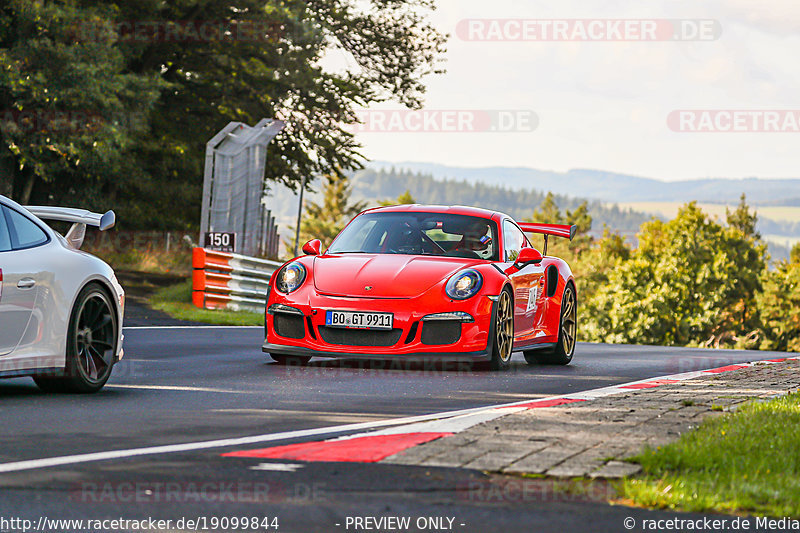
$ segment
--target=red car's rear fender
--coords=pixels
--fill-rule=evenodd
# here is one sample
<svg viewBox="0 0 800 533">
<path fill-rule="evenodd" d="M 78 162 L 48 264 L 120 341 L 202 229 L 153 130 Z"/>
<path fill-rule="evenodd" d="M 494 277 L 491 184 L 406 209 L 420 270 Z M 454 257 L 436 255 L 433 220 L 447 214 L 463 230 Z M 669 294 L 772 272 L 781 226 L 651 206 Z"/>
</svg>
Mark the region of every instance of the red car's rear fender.
<svg viewBox="0 0 800 533">
<path fill-rule="evenodd" d="M 570 268 L 566 262 L 559 258 L 553 257 L 546 257 L 542 263 L 545 274 L 545 326 L 548 332 L 553 335 L 557 335 L 560 324 L 560 319 L 561 305 L 564 293 L 568 284 L 572 284 L 575 288 L 575 280 Z"/>
</svg>

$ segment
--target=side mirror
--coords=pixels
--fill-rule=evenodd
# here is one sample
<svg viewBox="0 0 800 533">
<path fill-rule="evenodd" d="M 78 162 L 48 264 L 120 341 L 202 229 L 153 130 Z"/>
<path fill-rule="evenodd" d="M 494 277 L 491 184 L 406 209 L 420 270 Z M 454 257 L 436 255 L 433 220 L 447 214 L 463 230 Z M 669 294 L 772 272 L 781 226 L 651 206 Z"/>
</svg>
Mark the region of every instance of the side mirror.
<svg viewBox="0 0 800 533">
<path fill-rule="evenodd" d="M 313 239 L 304 244 L 302 248 L 303 253 L 307 255 L 320 255 L 321 251 L 322 244 L 319 239 Z"/>
<path fill-rule="evenodd" d="M 517 265 L 526 266 L 529 264 L 533 264 L 536 265 L 541 263 L 543 259 L 542 255 L 539 251 L 534 248 L 527 247 L 521 249 L 517 258 L 515 262 Z"/>
</svg>

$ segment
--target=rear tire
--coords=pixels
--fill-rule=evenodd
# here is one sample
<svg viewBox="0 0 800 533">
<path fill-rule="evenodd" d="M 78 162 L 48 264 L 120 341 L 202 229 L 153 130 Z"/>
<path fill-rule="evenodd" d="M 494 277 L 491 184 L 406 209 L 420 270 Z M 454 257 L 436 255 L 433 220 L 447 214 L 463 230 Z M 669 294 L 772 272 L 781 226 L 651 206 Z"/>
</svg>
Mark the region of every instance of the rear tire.
<svg viewBox="0 0 800 533">
<path fill-rule="evenodd" d="M 552 350 L 536 350 L 524 352 L 525 359 L 528 364 L 539 364 L 566 365 L 570 363 L 574 353 L 577 334 L 577 300 L 573 284 L 568 284 L 565 290 L 561 307 L 558 342 Z"/>
<path fill-rule="evenodd" d="M 494 307 L 492 333 L 493 331 L 492 347 L 491 358 L 489 362 L 489 369 L 493 371 L 504 370 L 508 368 L 511 360 L 513 350 L 514 330 L 514 303 L 510 291 L 504 289 L 501 293 Z"/>
<path fill-rule="evenodd" d="M 278 365 L 285 366 L 306 366 L 309 362 L 312 356 L 294 356 L 290 355 L 274 354 L 270 353 L 270 356 L 275 360 Z"/>
<path fill-rule="evenodd" d="M 101 390 L 109 378 L 116 359 L 117 346 L 119 335 L 117 313 L 107 292 L 99 284 L 91 283 L 80 290 L 71 314 L 67 334 L 66 364 L 62 375 L 38 375 L 33 377 L 36 384 L 43 390 L 49 392 L 91 393 Z"/>
</svg>

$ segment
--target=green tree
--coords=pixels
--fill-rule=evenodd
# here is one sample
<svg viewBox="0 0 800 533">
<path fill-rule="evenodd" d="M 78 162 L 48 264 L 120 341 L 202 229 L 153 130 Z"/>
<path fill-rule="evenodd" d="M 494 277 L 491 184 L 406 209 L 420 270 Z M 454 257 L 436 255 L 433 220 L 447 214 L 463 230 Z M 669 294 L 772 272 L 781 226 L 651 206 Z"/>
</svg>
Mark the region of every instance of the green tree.
<svg viewBox="0 0 800 533">
<path fill-rule="evenodd" d="M 795 264 L 800 264 L 800 243 L 796 243 L 792 248 L 790 252 L 790 263 Z"/>
<path fill-rule="evenodd" d="M 603 288 L 608 286 L 610 278 L 616 269 L 625 262 L 629 260 L 632 252 L 629 246 L 625 242 L 624 238 L 605 229 L 602 238 L 594 242 L 582 253 L 576 255 L 569 263 L 576 279 L 581 312 L 586 319 L 582 319 L 583 325 L 579 333 L 585 340 L 595 340 L 600 338 L 605 330 L 609 327 L 606 321 L 607 317 L 596 301 L 597 294 Z"/>
<path fill-rule="evenodd" d="M 737 230 L 742 234 L 757 239 L 762 237 L 757 233 L 756 228 L 758 218 L 756 212 L 750 212 L 750 208 L 746 202 L 746 195 L 743 193 L 740 198 L 740 202 L 735 210 L 732 211 L 726 208 L 726 217 L 728 225 Z"/>
<path fill-rule="evenodd" d="M 576 235 L 586 235 L 591 230 L 593 219 L 589 211 L 587 201 L 583 201 L 575 210 L 566 210 L 566 215 L 564 219 L 564 223 L 577 226 Z"/>
<path fill-rule="evenodd" d="M 744 345 L 754 341 L 753 331 L 758 320 L 753 306 L 758 280 L 766 265 L 765 246 L 751 235 L 745 235 L 740 227 L 724 227 L 707 216 L 693 202 L 681 208 L 677 217 L 668 223 L 656 220 L 644 224 L 638 236 L 639 246 L 627 261 L 623 262 L 610 273 L 607 284 L 599 289 L 593 303 L 594 311 L 592 315 L 594 339 L 615 342 L 674 345 L 704 344 L 718 347 L 725 344 Z"/>
<path fill-rule="evenodd" d="M 169 84 L 171 89 L 162 93 L 153 110 L 149 132 L 138 147 L 136 160 L 147 179 L 136 180 L 136 191 L 128 196 L 135 201 L 143 224 L 179 227 L 196 227 L 199 214 L 205 143 L 231 120 L 253 124 L 265 116 L 285 120 L 286 128 L 270 143 L 265 172 L 266 180 L 281 182 L 297 190 L 304 176 L 319 176 L 359 168 L 365 162 L 349 126 L 357 122 L 356 109 L 392 99 L 408 107 L 421 107 L 425 76 L 440 71 L 438 63 L 444 51 L 445 38 L 426 21 L 434 6 L 433 0 L 185 0 L 177 2 L 130 0 L 80 0 L 82 5 L 103 7 L 126 32 L 117 47 L 124 55 L 126 71 L 136 75 L 156 75 Z M 323 60 L 329 57 L 345 58 L 344 66 L 330 66 Z M 91 40 L 96 32 L 90 27 L 83 37 Z"/>
<path fill-rule="evenodd" d="M 415 204 L 417 202 L 411 194 L 409 190 L 407 190 L 399 196 L 396 200 L 387 200 L 381 201 L 378 203 L 382 206 L 405 205 Z"/>
<path fill-rule="evenodd" d="M 732 299 L 720 315 L 722 322 L 721 329 L 734 336 L 748 334 L 752 337 L 759 324 L 757 311 L 755 307 L 755 298 L 762 288 L 761 278 L 768 265 L 767 248 L 756 228 L 758 220 L 756 212 L 751 210 L 746 201 L 746 196 L 742 194 L 738 207 L 732 211 L 726 210 L 728 227 L 725 233 L 728 254 L 738 271 L 734 293 L 730 295 Z"/>
<path fill-rule="evenodd" d="M 584 201 L 573 210 L 567 210 L 564 215 L 556 201 L 556 197 L 552 192 L 548 192 L 543 201 L 530 217 L 526 218 L 527 221 L 551 224 L 570 224 L 577 225 L 576 236 L 571 242 L 560 239 L 548 239 L 548 255 L 556 255 L 568 261 L 574 261 L 581 253 L 589 248 L 593 240 L 587 233 L 591 230 L 593 220 L 588 207 L 588 202 Z"/>
<path fill-rule="evenodd" d="M 764 328 L 764 338 L 760 345 L 761 349 L 800 352 L 800 263 L 794 262 L 784 262 L 774 271 L 766 273 L 763 280 L 763 290 L 757 295 L 757 302 L 760 318 Z"/>
<path fill-rule="evenodd" d="M 555 200 L 555 197 L 552 192 L 548 192 L 546 196 L 542 202 L 534 212 L 533 215 L 526 220 L 533 222 L 552 224 L 559 224 L 564 222 L 562 213 Z"/>
<path fill-rule="evenodd" d="M 0 173 L 4 182 L 0 190 L 22 203 L 68 199 L 82 206 L 104 208 L 114 201 L 117 193 L 142 177 L 134 152 L 139 135 L 147 129 L 148 112 L 165 84 L 154 73 L 133 73 L 128 71 L 123 55 L 116 46 L 116 36 L 104 11 L 71 3 L 12 0 L 0 7 L 0 163 Z M 76 41 L 74 31 L 84 23 L 108 29 L 89 41 Z"/>
<path fill-rule="evenodd" d="M 565 245 L 572 252 L 573 261 L 590 248 L 594 240 L 588 233 L 592 227 L 593 219 L 588 209 L 588 205 L 586 200 L 573 210 L 567 210 L 563 222 L 569 224 L 576 226 L 576 234 L 572 241 Z"/>
<path fill-rule="evenodd" d="M 321 203 L 310 202 L 305 206 L 304 213 L 300 226 L 300 239 L 298 243 L 302 244 L 312 239 L 320 239 L 323 244 L 323 249 L 327 248 L 350 219 L 365 209 L 365 202 L 350 203 L 351 191 L 351 186 L 348 179 L 343 176 L 332 175 L 327 177 L 323 186 L 323 198 Z M 294 243 L 287 243 L 287 251 L 290 255 L 293 253 Z M 292 227 L 290 234 L 294 235 L 295 231 Z"/>
</svg>

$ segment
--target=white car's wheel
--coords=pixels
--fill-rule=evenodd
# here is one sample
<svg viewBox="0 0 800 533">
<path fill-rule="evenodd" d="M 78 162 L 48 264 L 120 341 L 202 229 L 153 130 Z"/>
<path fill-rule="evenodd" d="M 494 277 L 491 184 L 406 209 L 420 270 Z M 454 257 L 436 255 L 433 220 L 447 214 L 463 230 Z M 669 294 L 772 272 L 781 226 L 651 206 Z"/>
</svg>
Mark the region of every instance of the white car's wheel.
<svg viewBox="0 0 800 533">
<path fill-rule="evenodd" d="M 67 337 L 66 367 L 62 376 L 35 376 L 34 380 L 42 390 L 84 393 L 96 392 L 101 389 L 107 381 L 115 361 L 116 347 L 119 332 L 117 315 L 109 297 L 105 290 L 97 284 L 92 283 L 83 288 L 79 294 L 72 312 Z"/>
</svg>

